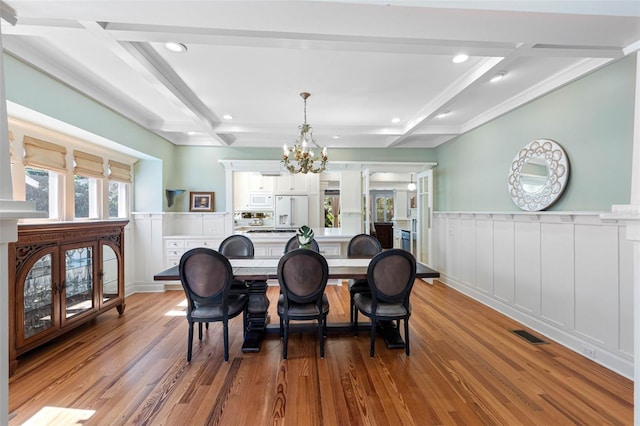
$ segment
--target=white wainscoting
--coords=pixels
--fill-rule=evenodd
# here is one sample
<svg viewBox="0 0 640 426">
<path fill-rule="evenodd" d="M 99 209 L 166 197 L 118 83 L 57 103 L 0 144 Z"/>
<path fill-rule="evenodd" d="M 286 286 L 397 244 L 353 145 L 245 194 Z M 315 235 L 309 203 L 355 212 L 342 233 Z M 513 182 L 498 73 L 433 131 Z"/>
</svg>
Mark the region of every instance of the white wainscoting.
<svg viewBox="0 0 640 426">
<path fill-rule="evenodd" d="M 433 227 L 433 267 L 440 272 L 445 283 L 533 329 L 550 339 L 570 348 L 581 354 L 595 353 L 595 361 L 629 378 L 633 376 L 633 245 L 625 237 L 624 223 L 613 220 L 601 219 L 600 213 L 524 212 L 505 213 L 435 212 Z"/>
<path fill-rule="evenodd" d="M 129 294 L 139 292 L 159 292 L 164 291 L 165 287 L 164 283 L 153 280 L 153 276 L 164 269 L 163 217 L 163 213 L 133 213 L 130 223 L 132 226 L 133 245 L 135 249 L 131 258 L 127 255 L 127 262 L 133 261 L 135 265 L 134 275 L 132 280 L 126 279 L 126 293 Z"/>
</svg>

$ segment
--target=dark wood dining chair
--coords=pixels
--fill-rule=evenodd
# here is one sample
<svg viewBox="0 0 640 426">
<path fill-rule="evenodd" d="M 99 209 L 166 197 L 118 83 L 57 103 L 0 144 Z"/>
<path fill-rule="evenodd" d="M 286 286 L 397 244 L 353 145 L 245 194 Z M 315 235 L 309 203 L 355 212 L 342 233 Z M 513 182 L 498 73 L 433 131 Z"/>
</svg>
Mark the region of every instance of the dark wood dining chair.
<svg viewBox="0 0 640 426">
<path fill-rule="evenodd" d="M 224 360 L 228 362 L 228 320 L 243 313 L 243 329 L 246 333 L 246 307 L 249 297 L 245 294 L 230 294 L 230 290 L 233 280 L 233 273 L 229 260 L 217 251 L 207 248 L 200 247 L 189 250 L 182 255 L 179 265 L 179 275 L 187 300 L 186 318 L 189 326 L 187 359 L 190 363 L 192 356 L 193 326 L 198 322 L 198 335 L 200 342 L 202 338 L 202 324 L 212 322 L 223 322 L 224 351 Z"/>
<path fill-rule="evenodd" d="M 396 321 L 399 328 L 400 320 L 404 320 L 404 335 L 406 356 L 410 356 L 409 326 L 408 322 L 411 314 L 410 295 L 416 277 L 416 260 L 410 252 L 400 249 L 391 249 L 380 253 L 373 258 L 368 266 L 367 277 L 371 293 L 359 293 L 354 296 L 355 305 L 358 310 L 371 319 L 371 331 L 370 356 L 374 357 L 376 330 L 379 321 Z M 355 315 L 355 336 L 358 331 L 358 316 Z"/>
<path fill-rule="evenodd" d="M 296 235 L 294 236 L 289 239 L 285 245 L 284 252 L 285 254 L 292 250 L 300 248 L 300 245 Z M 315 239 L 310 242 L 309 249 L 319 253 L 320 251 L 319 246 L 316 240 Z"/>
<path fill-rule="evenodd" d="M 244 235 L 236 234 L 237 235 L 232 235 L 224 239 L 221 243 L 218 250 L 221 254 L 228 258 L 253 258 L 255 252 L 253 243 L 251 239 Z M 239 293 L 243 294 L 248 292 L 248 282 L 234 279 L 232 283 L 231 290 L 231 294 Z"/>
<path fill-rule="evenodd" d="M 381 252 L 382 248 L 380 243 L 375 237 L 368 234 L 358 234 L 351 238 L 347 247 L 347 257 L 362 256 L 367 256 L 372 257 Z M 350 320 L 352 324 L 354 321 L 354 317 L 358 312 L 354 304 L 354 295 L 363 292 L 369 292 L 369 285 L 367 279 L 350 279 L 347 283 L 350 296 Z"/>
<path fill-rule="evenodd" d="M 328 265 L 326 260 L 320 253 L 307 249 L 296 249 L 287 253 L 280 259 L 277 270 L 278 278 L 281 288 L 277 309 L 280 320 L 280 329 L 281 335 L 284 339 L 283 354 L 283 359 L 287 359 L 290 320 L 316 320 L 318 324 L 318 335 L 320 347 L 320 356 L 324 359 L 324 336 L 326 332 L 326 320 L 329 310 L 329 304 L 328 299 L 324 291 L 328 280 Z"/>
</svg>

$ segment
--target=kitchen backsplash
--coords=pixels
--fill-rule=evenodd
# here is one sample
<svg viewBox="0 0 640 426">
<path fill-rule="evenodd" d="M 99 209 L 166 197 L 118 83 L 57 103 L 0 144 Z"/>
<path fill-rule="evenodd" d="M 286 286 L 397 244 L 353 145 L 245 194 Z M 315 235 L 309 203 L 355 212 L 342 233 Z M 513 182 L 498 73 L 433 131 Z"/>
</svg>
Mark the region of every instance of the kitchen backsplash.
<svg viewBox="0 0 640 426">
<path fill-rule="evenodd" d="M 258 212 L 260 211 L 250 212 L 244 211 L 242 212 L 236 212 L 234 215 L 234 223 L 235 227 L 274 227 L 273 213 L 269 211 L 270 212 Z"/>
</svg>

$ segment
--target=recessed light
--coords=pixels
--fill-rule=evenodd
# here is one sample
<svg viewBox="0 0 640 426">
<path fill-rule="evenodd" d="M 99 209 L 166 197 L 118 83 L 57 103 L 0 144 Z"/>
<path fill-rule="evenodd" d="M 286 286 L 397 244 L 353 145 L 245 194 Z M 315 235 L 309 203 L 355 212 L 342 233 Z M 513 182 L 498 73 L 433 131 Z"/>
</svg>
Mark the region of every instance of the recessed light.
<svg viewBox="0 0 640 426">
<path fill-rule="evenodd" d="M 191 136 L 196 134 L 196 132 L 194 131 L 188 131 L 187 134 Z"/>
<path fill-rule="evenodd" d="M 331 138 L 335 139 L 339 139 L 340 137 L 340 135 L 335 135 Z"/>
<path fill-rule="evenodd" d="M 444 110 L 438 114 L 437 117 L 438 118 L 442 118 L 448 115 L 451 112 L 448 110 Z"/>
<path fill-rule="evenodd" d="M 228 120 L 232 120 L 233 118 L 234 117 L 229 114 L 225 114 L 224 116 L 223 114 L 223 119 Z"/>
<path fill-rule="evenodd" d="M 506 71 L 502 71 L 497 73 L 490 79 L 490 82 L 494 83 L 498 81 L 499 81 L 506 76 L 507 72 Z"/>
<path fill-rule="evenodd" d="M 183 52 L 187 51 L 187 48 L 185 44 L 174 42 L 167 42 L 166 44 L 165 42 L 165 47 L 169 50 L 173 52 Z"/>
<path fill-rule="evenodd" d="M 468 60 L 469 56 L 465 54 L 459 54 L 455 56 L 452 61 L 455 63 L 462 63 Z"/>
<path fill-rule="evenodd" d="M 400 118 L 394 117 L 396 118 L 394 118 L 390 121 L 395 124 L 395 123 L 399 123 L 400 122 Z"/>
</svg>

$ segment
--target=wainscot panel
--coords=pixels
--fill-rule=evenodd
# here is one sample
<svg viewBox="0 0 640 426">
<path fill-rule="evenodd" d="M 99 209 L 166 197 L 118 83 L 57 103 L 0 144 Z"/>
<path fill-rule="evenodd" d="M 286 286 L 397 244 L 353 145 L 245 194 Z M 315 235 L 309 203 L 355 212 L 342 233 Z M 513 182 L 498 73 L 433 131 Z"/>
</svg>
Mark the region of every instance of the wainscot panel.
<svg viewBox="0 0 640 426">
<path fill-rule="evenodd" d="M 601 218 L 601 212 L 434 212 L 434 243 L 432 267 L 440 272 L 445 283 L 535 330 L 558 343 L 568 347 L 629 378 L 633 378 L 633 263 L 632 244 L 625 239 L 624 223 Z"/>
</svg>

